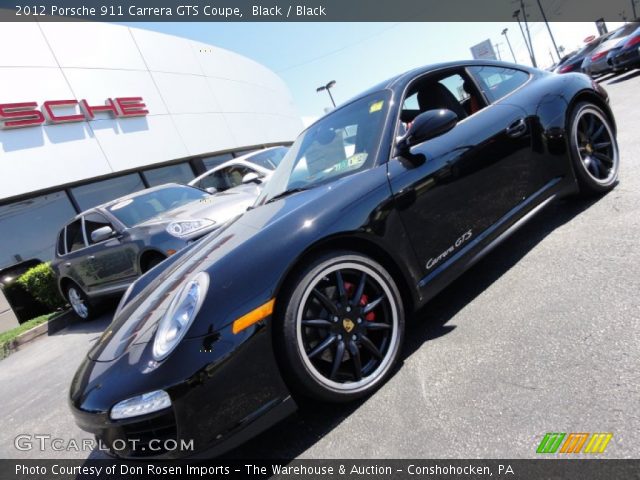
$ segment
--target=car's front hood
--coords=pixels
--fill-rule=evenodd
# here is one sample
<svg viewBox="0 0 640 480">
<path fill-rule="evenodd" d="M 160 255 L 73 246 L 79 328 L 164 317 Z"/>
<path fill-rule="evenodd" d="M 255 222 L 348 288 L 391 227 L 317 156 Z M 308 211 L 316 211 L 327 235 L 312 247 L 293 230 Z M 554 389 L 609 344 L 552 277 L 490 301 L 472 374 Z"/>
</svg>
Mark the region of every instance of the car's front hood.
<svg viewBox="0 0 640 480">
<path fill-rule="evenodd" d="M 232 192 L 224 192 L 198 200 L 168 211 L 159 216 L 152 218 L 139 226 L 147 226 L 160 223 L 169 223 L 174 221 L 206 219 L 214 221 L 219 225 L 236 216 L 244 212 L 247 208 L 253 204 L 257 195 L 250 191 L 236 191 Z"/>
</svg>

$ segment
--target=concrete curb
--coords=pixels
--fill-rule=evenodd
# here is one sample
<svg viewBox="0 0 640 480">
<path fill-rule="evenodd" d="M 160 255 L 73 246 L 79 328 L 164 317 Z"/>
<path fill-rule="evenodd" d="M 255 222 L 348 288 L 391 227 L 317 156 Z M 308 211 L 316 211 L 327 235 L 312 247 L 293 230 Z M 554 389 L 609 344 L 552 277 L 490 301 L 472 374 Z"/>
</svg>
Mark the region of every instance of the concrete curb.
<svg viewBox="0 0 640 480">
<path fill-rule="evenodd" d="M 52 318 L 48 321 L 37 326 L 21 334 L 0 350 L 0 360 L 23 348 L 44 335 L 50 336 L 71 325 L 80 321 L 80 318 L 70 309 Z"/>
</svg>

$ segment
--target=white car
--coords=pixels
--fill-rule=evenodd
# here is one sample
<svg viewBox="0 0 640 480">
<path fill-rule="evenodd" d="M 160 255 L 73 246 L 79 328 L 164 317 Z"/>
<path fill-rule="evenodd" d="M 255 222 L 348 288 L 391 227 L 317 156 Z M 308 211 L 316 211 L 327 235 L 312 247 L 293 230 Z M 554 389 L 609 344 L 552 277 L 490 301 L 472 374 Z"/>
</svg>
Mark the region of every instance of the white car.
<svg viewBox="0 0 640 480">
<path fill-rule="evenodd" d="M 193 186 L 212 193 L 220 192 L 257 180 L 261 183 L 267 181 L 288 150 L 288 147 L 278 146 L 252 152 L 225 162 L 208 171 L 191 181 L 188 185 Z"/>
</svg>

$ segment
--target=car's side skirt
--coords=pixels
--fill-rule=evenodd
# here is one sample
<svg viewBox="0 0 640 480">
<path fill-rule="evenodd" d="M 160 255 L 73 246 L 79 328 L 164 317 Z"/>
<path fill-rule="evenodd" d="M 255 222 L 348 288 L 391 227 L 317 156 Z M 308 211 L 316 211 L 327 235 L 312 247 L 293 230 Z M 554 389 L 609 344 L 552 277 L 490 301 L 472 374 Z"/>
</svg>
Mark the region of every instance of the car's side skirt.
<svg viewBox="0 0 640 480">
<path fill-rule="evenodd" d="M 418 286 L 426 302 L 502 242 L 555 199 L 562 196 L 567 187 L 563 185 L 565 178 L 556 177 L 531 196 L 508 212 L 495 223 L 436 269 L 420 280 Z"/>
</svg>

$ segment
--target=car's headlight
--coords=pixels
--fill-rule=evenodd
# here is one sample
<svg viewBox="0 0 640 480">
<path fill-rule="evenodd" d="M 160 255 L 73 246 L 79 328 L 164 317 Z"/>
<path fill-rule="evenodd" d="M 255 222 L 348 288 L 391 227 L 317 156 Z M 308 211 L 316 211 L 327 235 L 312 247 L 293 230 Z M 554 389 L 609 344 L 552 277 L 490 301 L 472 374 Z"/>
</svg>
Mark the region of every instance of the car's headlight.
<svg viewBox="0 0 640 480">
<path fill-rule="evenodd" d="M 160 321 L 155 336 L 153 347 L 153 357 L 158 361 L 163 359 L 168 356 L 184 336 L 197 314 L 207 294 L 209 283 L 209 275 L 205 272 L 200 272 L 177 291 L 166 312 Z"/>
<path fill-rule="evenodd" d="M 166 226 L 166 231 L 170 234 L 179 238 L 181 238 L 203 229 L 213 226 L 217 222 L 207 219 L 196 219 L 198 220 L 178 221 L 173 222 Z"/>
<path fill-rule="evenodd" d="M 171 401 L 169 396 L 164 390 L 157 390 L 157 391 L 146 393 L 117 403 L 111 410 L 110 416 L 114 420 L 129 418 L 147 414 L 162 410 L 171 406 Z"/>
</svg>

